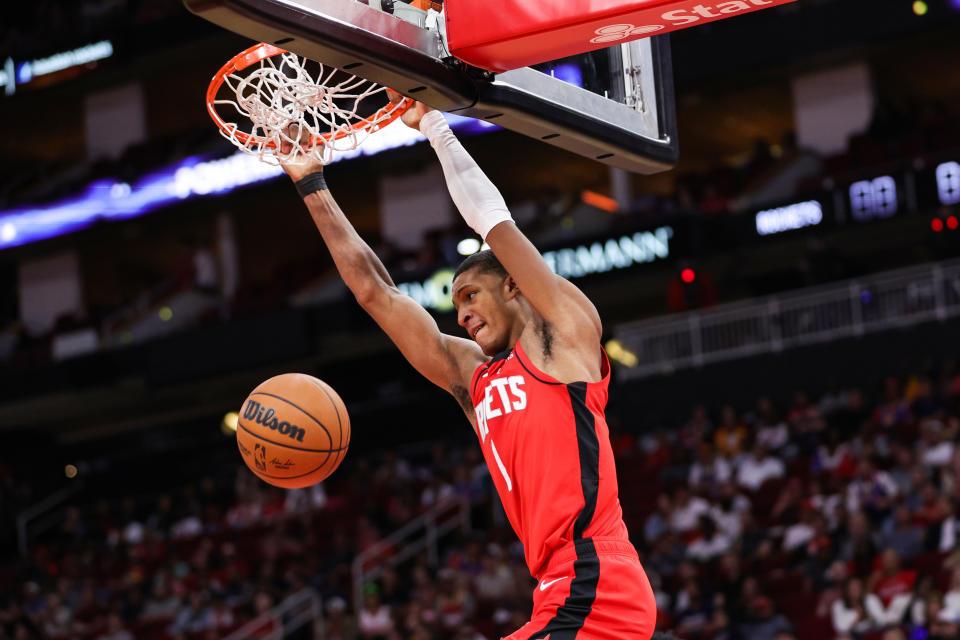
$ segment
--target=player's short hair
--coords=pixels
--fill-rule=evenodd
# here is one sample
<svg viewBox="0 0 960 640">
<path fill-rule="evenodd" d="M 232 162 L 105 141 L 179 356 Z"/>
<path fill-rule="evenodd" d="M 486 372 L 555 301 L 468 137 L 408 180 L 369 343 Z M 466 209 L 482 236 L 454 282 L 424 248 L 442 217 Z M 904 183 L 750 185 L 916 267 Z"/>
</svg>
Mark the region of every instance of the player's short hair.
<svg viewBox="0 0 960 640">
<path fill-rule="evenodd" d="M 481 273 L 489 273 L 507 278 L 508 273 L 501 263 L 491 250 L 483 250 L 466 258 L 457 268 L 454 274 L 454 279 L 466 271 L 477 267 Z"/>
</svg>

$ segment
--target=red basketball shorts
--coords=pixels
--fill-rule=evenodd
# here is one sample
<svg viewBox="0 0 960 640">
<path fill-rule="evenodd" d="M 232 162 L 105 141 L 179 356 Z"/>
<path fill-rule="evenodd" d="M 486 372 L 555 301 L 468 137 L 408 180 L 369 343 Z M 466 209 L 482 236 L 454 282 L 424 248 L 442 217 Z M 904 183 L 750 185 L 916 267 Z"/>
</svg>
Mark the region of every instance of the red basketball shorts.
<svg viewBox="0 0 960 640">
<path fill-rule="evenodd" d="M 649 640 L 654 632 L 656 620 L 656 604 L 652 589 L 632 545 L 619 539 L 584 538 L 559 550 L 553 554 L 534 591 L 534 603 L 531 621 L 503 640 Z"/>
</svg>

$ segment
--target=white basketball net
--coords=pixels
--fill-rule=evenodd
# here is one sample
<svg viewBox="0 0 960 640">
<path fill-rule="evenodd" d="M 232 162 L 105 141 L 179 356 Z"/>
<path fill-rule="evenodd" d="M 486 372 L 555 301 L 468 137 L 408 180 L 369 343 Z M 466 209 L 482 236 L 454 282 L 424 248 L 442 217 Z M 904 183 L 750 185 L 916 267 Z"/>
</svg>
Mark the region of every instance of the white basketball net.
<svg viewBox="0 0 960 640">
<path fill-rule="evenodd" d="M 327 163 L 333 153 L 356 149 L 369 135 L 391 121 L 394 112 L 402 106 L 388 103 L 385 87 L 321 64 L 315 77 L 305 68 L 307 60 L 287 51 L 264 59 L 239 73 L 235 72 L 224 77 L 224 84 L 235 97 L 231 99 L 215 99 L 213 105 L 228 105 L 252 122 L 252 131 L 241 133 L 236 122 L 225 122 L 220 132 L 241 150 L 270 164 L 301 163 L 308 156 Z M 383 102 L 387 107 L 373 115 L 364 117 L 358 114 L 361 101 L 384 91 Z M 299 142 L 324 137 L 323 144 L 312 145 Z M 291 142 L 290 152 L 281 152 L 281 141 Z"/>
</svg>

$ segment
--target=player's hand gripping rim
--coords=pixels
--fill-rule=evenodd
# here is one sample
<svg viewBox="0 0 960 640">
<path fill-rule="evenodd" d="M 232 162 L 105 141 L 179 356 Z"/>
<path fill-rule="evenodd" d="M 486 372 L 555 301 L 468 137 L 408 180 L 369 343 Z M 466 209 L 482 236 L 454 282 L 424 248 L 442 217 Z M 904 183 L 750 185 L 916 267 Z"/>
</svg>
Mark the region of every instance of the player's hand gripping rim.
<svg viewBox="0 0 960 640">
<path fill-rule="evenodd" d="M 419 131 L 420 129 L 420 123 L 424 115 L 434 109 L 416 100 L 410 108 L 401 115 L 401 119 L 404 124 L 413 129 Z M 397 104 L 404 99 L 402 95 L 390 89 L 386 88 L 388 99 L 392 104 Z"/>
<path fill-rule="evenodd" d="M 312 155 L 304 154 L 303 150 L 311 150 L 315 145 L 307 128 L 302 126 L 298 123 L 292 123 L 282 130 L 278 157 L 289 157 L 292 152 L 296 151 L 291 161 L 285 162 L 281 161 L 280 165 L 293 181 L 297 182 L 310 174 L 323 172 L 324 163 Z M 322 147 L 322 141 L 316 144 Z"/>
</svg>

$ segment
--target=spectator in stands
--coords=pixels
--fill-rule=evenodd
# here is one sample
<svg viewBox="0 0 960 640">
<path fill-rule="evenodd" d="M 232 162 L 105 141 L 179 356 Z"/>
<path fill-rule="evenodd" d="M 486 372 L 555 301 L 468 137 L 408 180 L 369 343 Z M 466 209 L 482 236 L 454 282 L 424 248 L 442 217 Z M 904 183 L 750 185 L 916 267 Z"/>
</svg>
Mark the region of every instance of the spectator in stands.
<svg viewBox="0 0 960 640">
<path fill-rule="evenodd" d="M 742 453 L 744 442 L 748 432 L 745 426 L 739 419 L 733 406 L 725 404 L 721 411 L 721 422 L 714 433 L 714 442 L 717 452 L 727 458 L 734 458 Z"/>
<path fill-rule="evenodd" d="M 212 611 L 208 605 L 204 593 L 195 591 L 189 594 L 188 606 L 179 611 L 169 629 L 170 634 L 189 633 L 196 633 L 204 631 L 212 627 Z"/>
<path fill-rule="evenodd" d="M 656 474 L 670 464 L 672 457 L 672 445 L 670 436 L 665 429 L 659 429 L 653 434 L 641 437 L 640 442 L 643 453 L 643 462 L 644 468 L 648 469 L 651 474 Z"/>
<path fill-rule="evenodd" d="M 670 519 L 670 526 L 673 531 L 680 533 L 688 533 L 698 526 L 700 516 L 706 514 L 710 508 L 709 503 L 701 497 L 692 495 L 687 487 L 679 486 L 675 489 L 672 513 Z"/>
<path fill-rule="evenodd" d="M 125 628 L 119 616 L 115 613 L 111 613 L 107 618 L 107 630 L 96 639 L 98 640 L 135 640 L 133 634 Z"/>
<path fill-rule="evenodd" d="M 718 569 L 714 584 L 715 592 L 723 597 L 724 608 L 729 618 L 737 619 L 736 603 L 743 588 L 744 582 L 746 578 L 744 572 L 740 554 L 734 549 L 720 557 L 718 564 Z"/>
<path fill-rule="evenodd" d="M 449 503 L 456 499 L 456 494 L 452 485 L 446 482 L 440 477 L 436 476 L 432 476 L 423 490 L 421 494 L 420 503 L 421 508 L 425 510 L 429 509 L 437 505 Z"/>
<path fill-rule="evenodd" d="M 731 547 L 732 543 L 729 537 L 718 529 L 714 520 L 710 515 L 704 514 L 699 517 L 699 536 L 690 543 L 687 548 L 687 556 L 701 562 L 708 562 L 728 552 Z"/>
<path fill-rule="evenodd" d="M 953 438 L 957 433 L 948 433 L 946 427 L 941 421 L 934 419 L 926 419 L 921 424 L 921 434 L 922 438 L 917 447 L 919 460 L 928 468 L 940 468 L 945 467 L 951 463 L 954 455 L 954 445 Z"/>
<path fill-rule="evenodd" d="M 910 410 L 900 391 L 899 381 L 893 377 L 888 377 L 884 383 L 884 402 L 874 412 L 873 419 L 876 424 L 885 429 L 891 429 L 905 424 L 911 417 Z"/>
<path fill-rule="evenodd" d="M 882 537 L 884 546 L 895 551 L 900 558 L 909 561 L 923 550 L 924 537 L 924 530 L 920 527 L 914 525 L 912 513 L 906 505 L 900 505 L 894 510 L 893 514 L 884 521 Z"/>
<path fill-rule="evenodd" d="M 793 629 L 785 617 L 775 612 L 774 603 L 768 596 L 758 596 L 750 603 L 750 619 L 740 626 L 743 637 L 753 640 L 776 640 L 777 634 Z"/>
<path fill-rule="evenodd" d="M 810 505 L 804 505 L 800 511 L 800 520 L 789 526 L 785 529 L 782 544 L 783 550 L 789 553 L 800 549 L 809 543 L 813 539 L 817 532 L 817 526 L 821 518 Z"/>
<path fill-rule="evenodd" d="M 751 509 L 750 500 L 740 493 L 733 482 L 728 482 L 720 487 L 716 500 L 711 507 L 710 514 L 717 524 L 720 530 L 732 540 L 738 540 L 743 529 L 742 522 L 743 514 Z"/>
<path fill-rule="evenodd" d="M 806 392 L 801 390 L 794 393 L 794 402 L 787 415 L 787 421 L 790 427 L 797 433 L 815 433 L 821 431 L 825 425 L 822 412 L 818 406 L 811 403 Z"/>
<path fill-rule="evenodd" d="M 954 639 L 960 635 L 960 626 L 956 621 L 949 619 L 949 614 L 944 611 L 941 600 L 938 594 L 932 594 L 925 602 L 923 620 L 915 626 L 913 637 L 922 638 L 941 639 Z"/>
<path fill-rule="evenodd" d="M 931 537 L 937 541 L 937 550 L 941 552 L 952 552 L 960 546 L 960 507 L 955 500 L 944 500 L 947 509 L 946 516 L 938 526 L 934 525 L 931 532 Z"/>
<path fill-rule="evenodd" d="M 757 442 L 765 446 L 769 450 L 785 456 L 790 437 L 786 422 L 779 418 L 772 402 L 768 397 L 762 397 L 758 399 L 756 412 L 753 417 L 753 425 L 756 433 L 755 438 Z"/>
<path fill-rule="evenodd" d="M 689 451 L 694 451 L 701 443 L 706 441 L 713 431 L 713 425 L 709 418 L 706 407 L 697 404 L 692 410 L 691 417 L 685 425 L 679 430 L 679 438 L 683 448 Z"/>
<path fill-rule="evenodd" d="M 960 623 L 960 566 L 952 570 L 949 590 L 943 597 L 942 611 L 940 615 L 944 620 L 948 620 L 955 623 Z"/>
<path fill-rule="evenodd" d="M 846 530 L 840 550 L 840 558 L 851 565 L 851 570 L 854 575 L 865 575 L 873 570 L 873 563 L 878 551 L 877 537 L 865 515 L 860 510 L 849 514 L 846 524 Z"/>
<path fill-rule="evenodd" d="M 765 446 L 755 442 L 749 454 L 745 455 L 739 464 L 737 472 L 737 484 L 751 491 L 757 491 L 767 480 L 782 478 L 786 470 L 783 461 L 770 455 Z"/>
<path fill-rule="evenodd" d="M 803 484 L 799 478 L 792 478 L 785 484 L 771 510 L 771 516 L 778 521 L 787 522 L 796 522 L 801 516 L 801 512 L 804 502 Z"/>
<path fill-rule="evenodd" d="M 773 546 L 768 531 L 759 525 L 750 510 L 741 513 L 741 525 L 740 548 L 741 553 L 746 557 L 766 557 L 772 552 Z"/>
<path fill-rule="evenodd" d="M 326 607 L 325 633 L 327 640 L 356 640 L 358 632 L 356 624 L 352 617 L 346 615 L 346 602 L 341 598 L 336 596 L 327 600 Z"/>
<path fill-rule="evenodd" d="M 939 391 L 935 391 L 933 383 L 929 376 L 923 376 L 915 379 L 915 388 L 912 393 L 907 394 L 908 402 L 910 402 L 910 412 L 916 418 L 921 420 L 938 414 L 946 408 L 945 400 Z"/>
<path fill-rule="evenodd" d="M 862 509 L 873 521 L 879 523 L 889 513 L 894 499 L 897 495 L 897 487 L 888 473 L 878 470 L 870 460 L 861 460 L 858 465 L 856 478 L 847 486 L 846 507 L 849 512 L 854 512 Z"/>
<path fill-rule="evenodd" d="M 672 503 L 668 494 L 661 493 L 657 495 L 656 508 L 647 518 L 644 524 L 644 538 L 648 544 L 654 543 L 662 536 L 669 531 L 670 527 L 672 510 Z"/>
<path fill-rule="evenodd" d="M 482 603 L 502 603 L 514 595 L 514 585 L 511 572 L 500 550 L 496 547 L 496 553 L 484 555 L 482 561 L 482 569 L 479 575 L 473 578 L 478 600 Z"/>
<path fill-rule="evenodd" d="M 835 378 L 831 378 L 829 382 L 827 391 L 822 395 L 817 403 L 818 407 L 825 418 L 829 418 L 844 408 L 848 400 L 848 393 L 840 389 Z"/>
<path fill-rule="evenodd" d="M 849 574 L 848 565 L 834 555 L 834 559 L 824 574 L 819 586 L 815 586 L 818 592 L 818 597 L 815 615 L 820 618 L 829 618 L 831 614 L 834 603 L 843 597 L 846 584 Z"/>
<path fill-rule="evenodd" d="M 911 600 L 917 576 L 916 571 L 901 568 L 901 561 L 896 551 L 887 548 L 881 556 L 881 567 L 870 576 L 867 587 L 870 595 L 867 599 L 867 608 L 871 618 L 876 625 L 883 627 L 900 624 L 904 617 Z"/>
<path fill-rule="evenodd" d="M 467 576 L 459 574 L 450 568 L 444 568 L 438 573 L 439 583 L 439 596 L 437 604 L 440 614 L 441 627 L 447 635 L 462 627 L 472 614 L 475 607 L 473 598 L 469 591 L 469 580 Z"/>
<path fill-rule="evenodd" d="M 831 492 L 823 487 L 828 487 L 832 489 L 836 483 L 828 478 L 823 482 L 815 479 L 810 482 L 807 501 L 815 509 L 824 516 L 829 531 L 836 531 L 840 524 L 843 499 L 839 493 Z"/>
<path fill-rule="evenodd" d="M 381 603 L 376 585 L 368 584 L 365 588 L 363 606 L 360 612 L 359 619 L 360 637 L 366 640 L 398 640 L 399 636 L 396 631 L 389 607 Z"/>
<path fill-rule="evenodd" d="M 697 462 L 691 465 L 688 477 L 688 483 L 692 491 L 700 493 L 714 493 L 719 486 L 731 479 L 731 469 L 727 460 L 717 454 L 709 444 L 704 443 L 699 446 L 697 452 Z M 720 428 L 716 433 L 720 434 Z"/>
<path fill-rule="evenodd" d="M 909 494 L 915 485 L 913 473 L 915 466 L 913 453 L 908 447 L 902 444 L 896 444 L 891 448 L 894 465 L 889 472 L 890 477 L 897 486 L 898 494 L 903 495 Z"/>
<path fill-rule="evenodd" d="M 46 597 L 45 608 L 39 617 L 39 620 L 45 634 L 49 636 L 63 636 L 68 634 L 72 629 L 73 611 L 67 607 L 57 594 L 52 594 Z"/>
<path fill-rule="evenodd" d="M 925 482 L 920 493 L 920 502 L 913 514 L 915 523 L 925 529 L 926 540 L 931 541 L 926 545 L 930 548 L 935 548 L 938 538 L 941 524 L 950 514 L 950 504 L 938 491 L 933 483 Z"/>
<path fill-rule="evenodd" d="M 842 442 L 839 430 L 833 426 L 826 430 L 824 441 L 817 448 L 812 458 L 811 471 L 815 474 L 826 473 L 833 474 L 841 478 L 851 478 L 855 472 L 855 463 L 846 443 Z"/>
<path fill-rule="evenodd" d="M 691 577 L 684 582 L 681 590 L 675 599 L 675 630 L 684 637 L 695 638 L 705 637 L 708 633 L 713 614 L 711 602 L 703 595 L 701 585 L 695 578 Z"/>
<path fill-rule="evenodd" d="M 409 599 L 409 595 L 401 583 L 400 579 L 395 569 L 389 566 L 383 570 L 380 577 L 379 584 L 379 596 L 382 602 L 392 610 L 405 604 Z"/>
<path fill-rule="evenodd" d="M 857 577 L 847 578 L 843 585 L 842 596 L 833 602 L 830 611 L 831 620 L 833 628 L 840 638 L 848 638 L 854 635 L 860 635 L 871 630 L 873 624 L 867 612 L 866 597 L 863 582 Z"/>
</svg>

